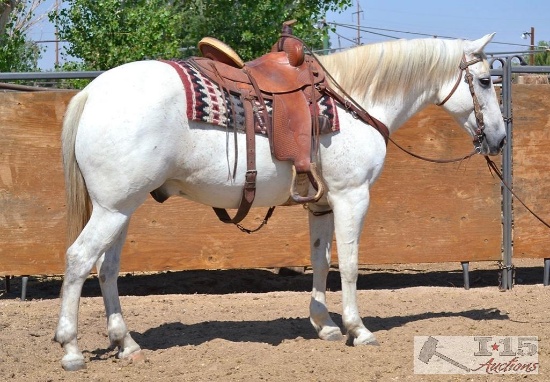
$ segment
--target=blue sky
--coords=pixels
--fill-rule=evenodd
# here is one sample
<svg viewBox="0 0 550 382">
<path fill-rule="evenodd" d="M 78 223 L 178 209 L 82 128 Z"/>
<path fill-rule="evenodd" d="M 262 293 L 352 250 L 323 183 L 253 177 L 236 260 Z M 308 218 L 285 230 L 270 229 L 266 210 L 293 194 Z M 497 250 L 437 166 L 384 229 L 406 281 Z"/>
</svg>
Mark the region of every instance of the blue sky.
<svg viewBox="0 0 550 382">
<path fill-rule="evenodd" d="M 497 52 L 515 50 L 527 50 L 530 43 L 530 36 L 525 40 L 521 38 L 522 32 L 529 32 L 532 26 L 535 30 L 535 45 L 541 40 L 550 41 L 550 0 L 514 0 L 484 1 L 460 0 L 453 1 L 443 0 L 419 0 L 415 1 L 395 0 L 363 0 L 358 2 L 362 11 L 359 15 L 359 21 L 362 27 L 381 28 L 393 31 L 370 30 L 385 36 L 365 32 L 361 33 L 361 43 L 370 43 L 392 39 L 392 37 L 405 38 L 418 38 L 426 36 L 393 32 L 402 31 L 457 38 L 477 39 L 488 33 L 497 32 L 493 41 L 501 44 L 491 43 L 486 51 Z M 327 21 L 353 25 L 357 25 L 357 9 L 355 1 L 353 6 L 341 14 L 327 14 Z M 344 38 L 356 39 L 357 32 L 348 28 L 338 27 L 336 32 L 344 36 L 339 39 L 335 36 L 330 37 L 333 47 L 346 47 L 353 44 Z"/>
<path fill-rule="evenodd" d="M 361 34 L 361 43 L 365 44 L 393 39 L 394 37 L 407 39 L 425 37 L 414 33 L 459 38 L 476 39 L 488 33 L 496 32 L 494 42 L 488 46 L 487 52 L 520 51 L 528 50 L 531 38 L 521 39 L 522 32 L 530 32 L 531 27 L 535 27 L 535 44 L 542 40 L 550 42 L 550 0 L 504 0 L 494 1 L 454 0 L 360 0 L 359 4 L 362 11 L 359 15 L 359 22 L 362 28 L 379 28 L 367 30 L 380 34 L 369 33 L 364 30 Z M 331 33 L 331 41 L 334 48 L 351 46 L 357 37 L 356 30 L 338 26 L 336 31 L 341 37 Z M 327 13 L 327 21 L 357 26 L 356 1 L 354 5 L 343 13 Z M 33 40 L 51 40 L 55 38 L 53 26 L 46 21 L 34 28 L 31 34 Z M 42 44 L 47 50 L 39 64 L 43 70 L 52 69 L 55 61 L 55 51 L 54 44 Z M 47 0 L 40 10 L 44 12 L 51 8 L 55 1 Z M 411 33 L 400 33 L 395 31 L 409 32 Z"/>
</svg>

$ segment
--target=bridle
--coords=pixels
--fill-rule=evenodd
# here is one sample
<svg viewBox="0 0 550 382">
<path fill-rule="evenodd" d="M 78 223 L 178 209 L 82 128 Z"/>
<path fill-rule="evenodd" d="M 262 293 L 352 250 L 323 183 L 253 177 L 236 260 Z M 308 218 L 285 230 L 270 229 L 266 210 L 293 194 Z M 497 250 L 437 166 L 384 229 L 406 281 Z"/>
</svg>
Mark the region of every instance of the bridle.
<svg viewBox="0 0 550 382">
<path fill-rule="evenodd" d="M 465 55 L 463 55 L 459 67 L 460 70 L 458 78 L 450 92 L 442 101 L 436 104 L 438 106 L 444 105 L 452 96 L 458 87 L 462 78 L 462 72 L 465 72 L 465 80 L 468 84 L 474 107 L 474 113 L 476 120 L 476 129 L 474 132 L 474 137 L 473 142 L 476 153 L 480 153 L 482 142 L 485 137 L 484 131 L 484 125 L 483 114 L 477 97 L 475 91 L 473 81 L 473 75 L 470 73 L 469 66 L 477 63 L 483 61 L 483 59 L 479 57 L 473 59 L 467 62 Z"/>
</svg>

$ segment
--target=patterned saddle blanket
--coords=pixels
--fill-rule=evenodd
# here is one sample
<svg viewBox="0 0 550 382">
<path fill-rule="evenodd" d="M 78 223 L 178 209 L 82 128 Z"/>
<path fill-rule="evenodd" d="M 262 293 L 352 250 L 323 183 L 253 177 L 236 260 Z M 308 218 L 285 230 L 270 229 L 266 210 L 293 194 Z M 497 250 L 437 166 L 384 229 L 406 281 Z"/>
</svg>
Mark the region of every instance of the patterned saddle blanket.
<svg viewBox="0 0 550 382">
<path fill-rule="evenodd" d="M 185 89 L 187 102 L 186 109 L 187 119 L 194 121 L 207 123 L 244 132 L 245 128 L 245 113 L 242 99 L 239 94 L 235 94 L 219 87 L 194 67 L 188 61 L 165 61 L 176 69 L 179 74 Z M 317 108 L 320 124 L 321 134 L 339 131 L 338 111 L 334 99 L 327 95 L 323 95 L 317 102 Z M 255 128 L 256 133 L 266 135 L 265 127 L 256 123 Z M 272 101 L 266 98 L 266 103 L 269 114 L 272 118 Z"/>
</svg>

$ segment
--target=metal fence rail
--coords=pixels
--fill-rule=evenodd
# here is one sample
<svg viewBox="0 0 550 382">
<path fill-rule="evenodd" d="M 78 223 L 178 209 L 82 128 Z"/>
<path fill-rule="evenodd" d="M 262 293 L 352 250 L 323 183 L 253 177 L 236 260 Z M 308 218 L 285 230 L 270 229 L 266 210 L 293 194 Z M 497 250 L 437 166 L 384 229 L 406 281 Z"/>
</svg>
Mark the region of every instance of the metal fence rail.
<svg viewBox="0 0 550 382">
<path fill-rule="evenodd" d="M 104 71 L 75 71 L 73 72 L 38 72 L 16 73 L 0 73 L 0 80 L 3 81 L 31 80 L 47 80 L 70 79 L 91 79 L 96 77 L 100 75 Z"/>
</svg>

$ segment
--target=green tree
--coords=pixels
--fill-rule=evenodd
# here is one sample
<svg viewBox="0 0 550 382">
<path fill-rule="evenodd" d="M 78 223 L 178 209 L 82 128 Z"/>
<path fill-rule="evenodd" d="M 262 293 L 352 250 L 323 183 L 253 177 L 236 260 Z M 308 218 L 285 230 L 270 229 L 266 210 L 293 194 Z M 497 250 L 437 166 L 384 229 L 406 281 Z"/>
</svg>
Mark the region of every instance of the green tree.
<svg viewBox="0 0 550 382">
<path fill-rule="evenodd" d="M 185 55 L 197 54 L 196 47 L 197 42 L 204 36 L 216 37 L 232 47 L 239 53 L 244 60 L 249 60 L 267 52 L 276 41 L 279 35 L 283 22 L 294 19 L 298 21 L 294 27 L 294 34 L 301 38 L 313 49 L 323 48 L 323 35 L 328 31 L 315 28 L 318 21 L 323 18 L 326 12 L 330 10 L 334 11 L 342 10 L 351 5 L 351 0 L 264 0 L 260 1 L 243 0 L 239 1 L 231 0 L 218 0 L 214 1 L 198 0 L 184 0 L 180 2 L 186 10 L 186 18 L 187 22 L 183 27 L 181 36 L 182 44 L 187 48 Z"/>
<path fill-rule="evenodd" d="M 296 35 L 302 38 L 314 48 L 322 47 L 322 30 L 314 29 L 314 24 L 326 11 L 342 9 L 350 5 L 351 0 L 267 0 L 263 1 L 239 0 L 68 0 L 65 7 L 57 13 L 51 13 L 50 18 L 58 28 L 59 38 L 69 43 L 65 56 L 73 56 L 81 61 L 80 68 L 90 70 L 105 70 L 126 62 L 152 58 L 180 58 L 197 54 L 197 42 L 204 36 L 216 37 L 232 47 L 247 61 L 268 51 L 280 33 L 282 22 L 292 19 L 299 20 L 294 29 Z"/>
<path fill-rule="evenodd" d="M 51 12 L 49 16 L 51 21 L 57 26 L 59 38 L 70 42 L 63 57 L 73 56 L 81 60 L 80 69 L 91 70 L 105 70 L 127 62 L 151 58 L 169 58 L 179 56 L 180 45 L 177 34 L 183 22 L 182 14 L 171 0 L 68 0 L 66 8 L 61 9 L 57 12 Z M 74 63 L 69 65 L 75 67 Z"/>
<path fill-rule="evenodd" d="M 550 53 L 548 50 L 550 47 L 550 42 L 544 41 L 539 41 L 538 45 L 536 49 L 539 50 L 546 50 L 546 51 L 538 53 L 535 54 L 534 59 L 534 64 L 537 66 L 550 66 Z"/>
<path fill-rule="evenodd" d="M 37 69 L 37 62 L 40 57 L 41 52 L 37 44 L 31 41 L 27 40 L 26 33 L 29 28 L 37 21 L 34 16 L 34 10 L 45 0 L 0 0 L 0 72 L 32 71 Z"/>
</svg>

